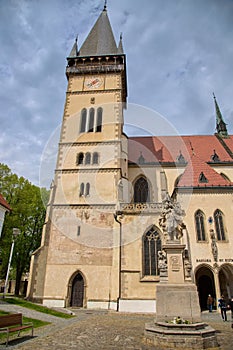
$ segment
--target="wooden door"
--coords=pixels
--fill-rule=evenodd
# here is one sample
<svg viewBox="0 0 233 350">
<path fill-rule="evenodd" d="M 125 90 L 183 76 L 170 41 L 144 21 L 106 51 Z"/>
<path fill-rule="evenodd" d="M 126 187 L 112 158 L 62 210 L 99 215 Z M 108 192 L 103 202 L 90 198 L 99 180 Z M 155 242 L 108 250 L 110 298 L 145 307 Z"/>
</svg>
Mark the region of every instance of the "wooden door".
<svg viewBox="0 0 233 350">
<path fill-rule="evenodd" d="M 71 298 L 71 306 L 76 307 L 83 307 L 84 291 L 84 281 L 82 276 L 80 275 L 82 274 L 78 274 L 73 280 Z"/>
</svg>

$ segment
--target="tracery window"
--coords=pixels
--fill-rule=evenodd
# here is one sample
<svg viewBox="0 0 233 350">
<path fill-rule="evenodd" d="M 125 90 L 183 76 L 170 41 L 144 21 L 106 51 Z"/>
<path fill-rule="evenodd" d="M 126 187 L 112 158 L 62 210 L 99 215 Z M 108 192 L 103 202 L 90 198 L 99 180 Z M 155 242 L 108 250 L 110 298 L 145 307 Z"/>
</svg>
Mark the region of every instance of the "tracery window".
<svg viewBox="0 0 233 350">
<path fill-rule="evenodd" d="M 147 180 L 143 177 L 140 177 L 136 182 L 134 186 L 134 202 L 137 203 L 149 202 L 150 200 L 149 188 Z"/>
<path fill-rule="evenodd" d="M 197 238 L 198 241 L 204 241 L 206 240 L 205 223 L 204 218 L 205 218 L 204 214 L 201 210 L 197 210 L 195 214 L 195 223 Z"/>
<path fill-rule="evenodd" d="M 217 240 L 222 241 L 222 240 L 226 240 L 225 230 L 224 225 L 223 214 L 218 208 L 214 213 L 215 231 L 216 229 Z"/>
<path fill-rule="evenodd" d="M 156 228 L 156 227 L 153 226 L 143 237 L 143 259 L 144 275 L 150 275 L 154 276 L 159 275 L 158 260 L 158 253 L 161 249 L 161 240 L 158 232 Z"/>
</svg>

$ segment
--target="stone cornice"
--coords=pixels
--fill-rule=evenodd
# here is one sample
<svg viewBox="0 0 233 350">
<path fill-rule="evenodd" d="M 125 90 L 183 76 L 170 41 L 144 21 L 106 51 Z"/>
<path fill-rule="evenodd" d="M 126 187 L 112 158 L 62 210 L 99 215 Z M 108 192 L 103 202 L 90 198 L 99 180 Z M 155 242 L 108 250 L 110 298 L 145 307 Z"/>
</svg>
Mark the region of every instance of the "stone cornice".
<svg viewBox="0 0 233 350">
<path fill-rule="evenodd" d="M 98 168 L 94 167 L 96 168 L 87 168 L 69 169 L 57 169 L 54 171 L 58 174 L 62 174 L 77 173 L 81 173 L 79 172 L 86 173 L 97 173 L 95 172 L 102 173 L 107 173 L 114 172 L 114 173 L 121 170 L 121 168 L 104 168 L 100 167 Z"/>
<path fill-rule="evenodd" d="M 59 142 L 59 146 L 64 146 L 68 147 L 77 146 L 85 146 L 90 145 L 94 146 L 103 145 L 112 145 L 121 143 L 121 141 L 119 140 L 113 140 L 109 141 L 96 141 L 78 142 Z"/>
<path fill-rule="evenodd" d="M 115 212 L 116 205 L 114 204 L 76 204 L 78 203 L 72 204 L 63 204 L 59 203 L 59 204 L 54 203 L 53 206 L 53 208 L 60 209 L 68 208 L 69 209 L 86 209 L 84 210 L 90 209 L 88 210 L 97 209 L 109 209 Z"/>
<path fill-rule="evenodd" d="M 116 92 L 118 93 L 122 91 L 122 89 L 120 88 L 116 88 L 112 89 L 98 90 L 93 91 L 85 90 L 69 91 L 66 92 L 67 95 L 78 95 L 89 94 L 94 95 L 92 94 L 96 94 L 100 93 L 98 94 L 109 93 Z"/>
</svg>

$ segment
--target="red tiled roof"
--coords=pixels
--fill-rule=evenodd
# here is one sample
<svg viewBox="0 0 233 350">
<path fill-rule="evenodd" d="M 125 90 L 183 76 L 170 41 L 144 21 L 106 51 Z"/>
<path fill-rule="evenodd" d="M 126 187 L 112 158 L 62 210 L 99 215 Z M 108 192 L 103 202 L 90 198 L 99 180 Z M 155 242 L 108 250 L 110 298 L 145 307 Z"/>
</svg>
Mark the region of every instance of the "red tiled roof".
<svg viewBox="0 0 233 350">
<path fill-rule="evenodd" d="M 229 182 L 218 173 L 209 165 L 203 161 L 197 156 L 194 153 L 191 157 L 190 161 L 185 169 L 184 173 L 182 175 L 177 186 L 178 187 L 214 187 L 225 186 L 229 187 L 229 186 L 233 187 L 233 182 Z"/>
<path fill-rule="evenodd" d="M 139 157 L 144 158 L 144 162 L 147 163 L 160 162 L 161 164 L 166 163 L 171 163 L 176 162 L 179 155 L 182 154 L 187 164 L 186 168 L 177 186 L 180 187 L 187 187 L 228 186 L 233 186 L 233 183 L 226 180 L 209 165 L 206 163 L 213 161 L 212 157 L 215 153 L 219 158 L 219 162 L 229 162 L 233 163 L 233 160 L 229 152 L 233 152 L 233 136 L 223 140 L 228 147 L 224 146 L 215 135 L 199 135 L 197 136 L 185 136 L 133 137 L 129 137 L 129 163 L 139 163 Z M 207 178 L 206 182 L 199 180 L 200 175 L 203 179 Z"/>
<path fill-rule="evenodd" d="M 175 162 L 180 153 L 180 151 L 186 160 L 194 153 L 198 155 L 203 161 L 207 162 L 211 161 L 211 157 L 214 153 L 214 149 L 220 160 L 220 161 L 227 162 L 227 161 L 232 162 L 233 160 L 215 135 L 201 135 L 197 136 L 164 136 L 154 137 L 156 136 L 148 137 L 129 137 L 129 162 L 137 163 L 141 154 L 144 158 L 146 162 Z M 233 150 L 233 136 L 228 139 L 224 139 L 224 142 L 231 142 L 232 145 L 227 146 Z"/>
<path fill-rule="evenodd" d="M 7 209 L 7 210 L 11 210 L 11 208 L 9 204 L 7 202 L 0 193 L 0 205 L 1 205 Z"/>
</svg>

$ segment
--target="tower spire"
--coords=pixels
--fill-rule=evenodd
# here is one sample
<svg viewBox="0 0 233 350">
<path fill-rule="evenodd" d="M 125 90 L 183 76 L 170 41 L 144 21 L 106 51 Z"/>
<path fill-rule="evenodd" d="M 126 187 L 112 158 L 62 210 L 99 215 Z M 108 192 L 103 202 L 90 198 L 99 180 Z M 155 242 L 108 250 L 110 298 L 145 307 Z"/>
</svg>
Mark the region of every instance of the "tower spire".
<svg viewBox="0 0 233 350">
<path fill-rule="evenodd" d="M 118 43 L 117 53 L 119 54 L 123 54 L 124 53 L 122 39 L 122 32 L 120 35 L 119 45 Z"/>
<path fill-rule="evenodd" d="M 214 99 L 216 114 L 216 130 L 218 135 L 223 138 L 227 138 L 228 136 L 228 134 L 226 124 L 224 121 L 219 107 L 214 93 L 213 94 Z"/>
</svg>

